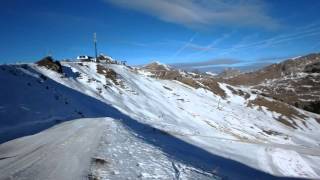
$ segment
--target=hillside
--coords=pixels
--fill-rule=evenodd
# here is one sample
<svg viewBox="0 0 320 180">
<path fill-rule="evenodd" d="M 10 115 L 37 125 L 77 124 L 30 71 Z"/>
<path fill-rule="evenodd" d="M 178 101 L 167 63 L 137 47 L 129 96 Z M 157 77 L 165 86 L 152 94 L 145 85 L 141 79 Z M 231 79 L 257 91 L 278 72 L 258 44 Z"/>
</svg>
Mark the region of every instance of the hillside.
<svg viewBox="0 0 320 180">
<path fill-rule="evenodd" d="M 0 131 L 0 170 L 0 179 L 30 177 L 42 179 L 51 173 L 50 179 L 66 174 L 64 170 L 76 162 L 81 164 L 81 168 L 64 179 L 84 177 L 91 179 L 121 179 L 125 178 L 138 179 L 252 179 L 258 177 L 262 179 L 281 179 L 281 177 L 320 178 L 319 137 L 320 115 L 312 113 L 273 99 L 256 94 L 249 87 L 240 87 L 223 83 L 211 78 L 205 78 L 200 75 L 171 69 L 158 63 L 142 68 L 134 68 L 121 65 L 90 62 L 61 62 L 62 72 L 40 64 L 10 65 L 0 65 L 0 90 L 1 94 L 0 115 L 1 122 Z M 89 151 L 77 151 L 71 159 L 66 160 L 65 153 L 70 153 L 82 146 Z M 96 134 L 91 130 L 82 127 L 98 128 Z M 50 153 L 52 157 L 58 161 L 51 161 L 48 157 Z M 71 136 L 68 131 L 78 134 Z M 54 168 L 53 172 L 45 171 Z M 23 137 L 32 134 L 36 135 Z"/>
<path fill-rule="evenodd" d="M 225 82 L 230 84 L 237 85 L 251 86 L 251 88 L 255 90 L 264 96 L 269 97 L 294 106 L 308 111 L 320 114 L 320 69 L 319 65 L 320 61 L 320 54 L 311 54 L 304 56 L 295 58 L 287 60 L 278 64 L 274 64 L 257 71 L 244 74 L 225 80 Z"/>
</svg>

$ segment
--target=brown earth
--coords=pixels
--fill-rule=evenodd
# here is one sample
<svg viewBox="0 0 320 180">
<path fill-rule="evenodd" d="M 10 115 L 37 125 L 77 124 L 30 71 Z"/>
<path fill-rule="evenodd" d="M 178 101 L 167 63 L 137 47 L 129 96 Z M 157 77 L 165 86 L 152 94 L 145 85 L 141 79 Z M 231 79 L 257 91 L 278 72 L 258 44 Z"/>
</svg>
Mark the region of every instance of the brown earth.
<svg viewBox="0 0 320 180">
<path fill-rule="evenodd" d="M 230 86 L 227 86 L 227 87 L 233 94 L 244 97 L 246 99 L 250 98 L 251 95 L 250 94 L 239 89 L 235 89 Z"/>
<path fill-rule="evenodd" d="M 233 85 L 256 85 L 261 83 L 265 81 L 265 80 L 276 79 L 280 78 L 286 75 L 288 75 L 292 73 L 303 72 L 308 65 L 315 63 L 320 62 L 320 53 L 316 54 L 312 54 L 308 55 L 295 59 L 290 59 L 278 64 L 273 64 L 262 69 L 257 71 L 238 75 L 238 76 L 224 80 L 227 83 Z"/>
<path fill-rule="evenodd" d="M 303 120 L 308 117 L 304 116 L 306 115 L 301 114 L 295 109 L 292 107 L 291 107 L 284 103 L 278 101 L 274 101 L 266 100 L 268 99 L 261 97 L 259 97 L 254 100 L 250 100 L 248 103 L 248 107 L 252 107 L 257 106 L 261 107 L 262 106 L 266 107 L 269 111 L 272 111 L 280 114 L 282 115 L 278 117 L 277 120 L 285 125 L 295 129 L 299 127 L 298 126 L 294 119 L 298 118 Z M 287 119 L 285 118 L 283 117 L 287 117 Z M 287 120 L 290 119 L 291 121 Z M 304 121 L 303 122 L 305 125 Z"/>
<path fill-rule="evenodd" d="M 210 88 L 208 89 L 211 90 L 213 93 L 218 95 L 222 97 L 222 98 L 226 98 L 226 94 L 224 90 L 220 88 L 219 84 L 218 83 L 218 82 L 213 79 L 204 79 L 200 81 L 201 83 L 207 87 L 209 87 L 207 88 L 206 89 Z"/>
<path fill-rule="evenodd" d="M 318 75 L 312 76 L 314 75 L 306 75 L 306 76 L 287 79 L 286 78 L 275 80 L 267 84 L 263 84 L 255 86 L 253 88 L 261 91 L 261 95 L 262 95 L 281 101 L 294 106 L 301 109 L 320 114 L 320 76 Z"/>
<path fill-rule="evenodd" d="M 191 74 L 187 74 L 187 73 L 183 74 L 179 71 L 174 69 L 168 69 L 162 65 L 161 65 L 157 63 L 151 63 L 151 64 L 144 66 L 144 69 L 155 74 L 154 77 L 162 79 L 171 80 L 176 80 L 187 85 L 197 89 L 199 88 L 203 88 L 208 90 L 222 97 L 222 98 L 226 98 L 226 94 L 223 89 L 220 88 L 218 83 L 215 79 L 206 77 L 200 74 L 200 73 L 195 75 Z"/>
<path fill-rule="evenodd" d="M 62 66 L 59 61 L 54 61 L 52 57 L 48 56 L 44 58 L 37 62 L 36 63 L 37 65 L 45 67 L 48 69 L 52 70 L 59 73 L 63 73 Z"/>
<path fill-rule="evenodd" d="M 156 71 L 167 71 L 168 69 L 164 66 L 156 62 L 154 62 L 149 64 L 148 64 L 143 67 L 146 69 Z"/>
<path fill-rule="evenodd" d="M 316 54 L 312 54 L 294 59 L 290 59 L 278 64 L 274 64 L 262 69 L 257 71 L 239 75 L 239 76 L 228 79 L 219 79 L 222 81 L 229 84 L 236 85 L 247 85 L 252 86 L 252 90 L 253 89 L 259 90 L 259 94 L 294 106 L 298 108 L 306 110 L 311 112 L 320 114 L 320 74 L 313 74 L 319 72 L 320 68 L 320 53 Z"/>
<path fill-rule="evenodd" d="M 117 74 L 113 69 L 107 68 L 101 65 L 97 64 L 97 73 L 104 75 L 105 77 L 112 80 L 112 81 L 115 85 L 119 85 L 119 83 L 117 81 Z"/>
<path fill-rule="evenodd" d="M 242 85 L 247 86 L 251 86 L 252 92 L 253 93 L 280 101 L 287 106 L 291 105 L 301 109 L 320 114 L 320 74 L 314 74 L 319 71 L 320 59 L 320 53 L 316 54 L 316 53 L 293 59 L 290 59 L 280 63 L 271 65 L 257 71 L 238 75 L 229 79 L 218 77 L 214 77 L 198 76 L 198 78 L 187 73 L 183 75 L 179 70 L 170 69 L 168 70 L 165 66 L 155 63 L 145 66 L 147 70 L 153 73 L 156 77 L 161 79 L 176 80 L 195 88 L 199 88 L 201 87 L 207 89 L 224 98 L 227 96 L 224 90 L 219 87 L 218 82 L 224 82 L 224 83 L 236 86 Z M 232 91 L 232 93 L 243 97 L 247 100 L 251 95 L 236 88 L 228 87 L 228 89 Z"/>
</svg>

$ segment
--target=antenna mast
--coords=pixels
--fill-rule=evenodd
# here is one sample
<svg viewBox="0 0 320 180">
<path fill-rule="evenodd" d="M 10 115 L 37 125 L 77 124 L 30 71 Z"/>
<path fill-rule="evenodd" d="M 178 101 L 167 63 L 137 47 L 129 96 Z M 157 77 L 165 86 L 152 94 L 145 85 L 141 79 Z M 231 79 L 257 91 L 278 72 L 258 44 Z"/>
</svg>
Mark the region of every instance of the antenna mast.
<svg viewBox="0 0 320 180">
<path fill-rule="evenodd" d="M 96 31 L 93 35 L 94 40 L 93 38 L 94 42 L 95 56 L 96 61 L 98 61 L 97 56 L 97 38 Z"/>
</svg>

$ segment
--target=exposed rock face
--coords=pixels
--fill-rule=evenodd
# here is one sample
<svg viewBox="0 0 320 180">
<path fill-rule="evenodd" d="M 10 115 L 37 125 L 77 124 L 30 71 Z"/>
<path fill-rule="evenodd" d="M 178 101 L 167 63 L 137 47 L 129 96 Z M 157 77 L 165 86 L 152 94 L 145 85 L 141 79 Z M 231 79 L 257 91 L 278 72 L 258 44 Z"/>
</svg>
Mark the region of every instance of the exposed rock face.
<svg viewBox="0 0 320 180">
<path fill-rule="evenodd" d="M 158 62 L 154 62 L 144 66 L 143 69 L 144 69 L 154 74 L 154 76 L 161 79 L 176 80 L 181 80 L 183 77 L 179 70 L 171 69 L 169 67 Z"/>
<path fill-rule="evenodd" d="M 315 72 L 318 67 L 320 66 L 316 64 L 320 62 L 320 53 L 316 54 L 312 54 L 298 58 L 290 59 L 278 64 L 273 64 L 262 69 L 257 71 L 243 74 L 236 76 L 225 81 L 228 83 L 234 85 L 257 85 L 267 80 L 282 78 L 287 75 L 296 74 L 302 72 L 306 70 L 310 72 L 310 70 L 315 69 Z"/>
<path fill-rule="evenodd" d="M 302 73 L 295 75 L 291 76 L 287 76 L 283 78 L 273 80 L 266 83 L 255 86 L 252 88 L 260 90 L 263 95 L 267 96 L 272 98 L 292 105 L 302 109 L 317 113 L 320 113 L 320 106 L 316 106 L 320 103 L 320 74 L 310 74 Z"/>
<path fill-rule="evenodd" d="M 59 73 L 63 73 L 62 66 L 59 61 L 54 61 L 52 57 L 48 56 L 44 58 L 37 62 L 36 63 L 37 65 L 42 66 L 54 71 Z"/>
<path fill-rule="evenodd" d="M 161 79 L 175 80 L 179 80 L 182 79 L 182 76 L 179 71 L 175 70 L 170 70 L 166 71 L 167 70 L 163 71 L 153 71 L 153 72 L 156 76 L 157 77 Z"/>
<path fill-rule="evenodd" d="M 304 72 L 309 73 L 320 73 L 320 62 L 315 62 L 317 63 L 310 64 L 305 67 Z"/>
<path fill-rule="evenodd" d="M 218 95 L 225 99 L 226 95 L 226 94 L 223 89 L 221 89 L 217 81 L 214 79 L 203 76 L 200 72 L 196 72 L 188 73 L 173 69 L 168 68 L 168 66 L 155 62 L 144 66 L 144 69 L 153 73 L 156 78 L 164 79 L 169 80 L 176 80 L 187 85 L 197 89 L 199 88 L 203 88 L 213 92 L 213 93 Z"/>
<path fill-rule="evenodd" d="M 177 80 L 192 87 L 197 88 L 201 87 L 209 90 L 223 98 L 226 97 L 225 92 L 219 86 L 218 82 L 222 82 L 236 86 L 242 85 L 247 86 L 251 86 L 251 89 L 260 95 L 271 98 L 296 107 L 301 109 L 320 114 L 320 53 L 296 58 L 290 59 L 278 64 L 274 64 L 257 71 L 243 74 L 236 70 L 230 69 L 225 71 L 217 77 L 214 78 L 205 76 L 199 76 L 198 78 L 174 69 L 170 69 L 165 65 L 158 63 L 152 63 L 144 67 L 147 70 L 153 73 L 155 77 L 163 79 L 173 80 Z M 246 94 L 229 89 L 235 94 L 248 98 Z"/>
<path fill-rule="evenodd" d="M 144 68 L 149 70 L 152 71 L 166 71 L 170 70 L 168 66 L 160 63 L 158 62 L 154 62 L 149 64 L 148 64 L 144 66 Z"/>
<path fill-rule="evenodd" d="M 204 85 L 205 85 L 207 89 L 213 92 L 213 93 L 218 95 L 223 98 L 226 98 L 226 94 L 224 90 L 222 89 L 221 88 L 218 83 L 218 82 L 213 79 L 202 79 L 200 82 Z"/>
<path fill-rule="evenodd" d="M 263 95 L 283 102 L 297 107 L 302 109 L 316 113 L 320 113 L 320 66 L 320 53 L 318 54 L 312 54 L 305 56 L 293 59 L 287 60 L 283 62 L 278 64 L 274 64 L 260 70 L 254 72 L 243 74 L 233 78 L 224 81 L 228 83 L 234 85 L 250 85 L 253 89 L 257 89 Z"/>
<path fill-rule="evenodd" d="M 119 83 L 117 81 L 117 74 L 113 69 L 107 68 L 98 64 L 97 65 L 97 73 L 104 75 L 105 77 L 112 80 L 114 84 L 119 85 Z"/>
<path fill-rule="evenodd" d="M 262 97 L 258 97 L 258 98 L 249 101 L 248 106 L 250 107 L 254 105 L 261 107 L 261 106 L 265 107 L 269 110 L 280 114 L 282 115 L 278 117 L 277 120 L 285 125 L 295 129 L 299 127 L 298 126 L 296 122 L 292 120 L 296 117 L 301 117 L 299 118 L 304 119 L 306 118 L 306 116 L 300 113 L 295 109 L 292 107 L 291 107 L 284 103 L 277 101 L 273 101 L 267 100 L 267 99 Z M 302 123 L 305 124 L 304 120 Z"/>
</svg>

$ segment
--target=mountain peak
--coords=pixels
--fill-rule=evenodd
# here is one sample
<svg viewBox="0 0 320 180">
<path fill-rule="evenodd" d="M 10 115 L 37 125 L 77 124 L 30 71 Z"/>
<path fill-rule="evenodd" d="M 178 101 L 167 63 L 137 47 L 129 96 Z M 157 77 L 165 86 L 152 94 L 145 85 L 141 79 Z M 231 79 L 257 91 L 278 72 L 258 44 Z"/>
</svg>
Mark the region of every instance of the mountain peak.
<svg viewBox="0 0 320 180">
<path fill-rule="evenodd" d="M 168 65 L 161 63 L 158 61 L 154 61 L 144 66 L 144 68 L 151 70 L 170 70 L 170 67 Z"/>
</svg>

